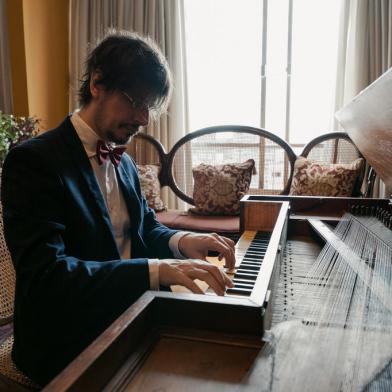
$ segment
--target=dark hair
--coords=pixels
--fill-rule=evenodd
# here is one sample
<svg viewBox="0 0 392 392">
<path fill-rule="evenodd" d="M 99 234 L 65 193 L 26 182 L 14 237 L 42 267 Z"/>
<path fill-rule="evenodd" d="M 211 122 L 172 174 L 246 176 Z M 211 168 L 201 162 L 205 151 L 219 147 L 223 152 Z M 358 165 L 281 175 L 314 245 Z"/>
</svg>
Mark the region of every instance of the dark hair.
<svg viewBox="0 0 392 392">
<path fill-rule="evenodd" d="M 118 31 L 110 30 L 99 44 L 92 50 L 86 62 L 86 69 L 79 92 L 80 103 L 82 106 L 88 104 L 92 98 L 90 90 L 90 80 L 94 72 L 98 72 L 99 77 L 96 83 L 103 85 L 107 91 L 124 91 L 134 98 L 141 100 L 159 111 L 165 109 L 170 98 L 172 87 L 171 73 L 166 60 L 160 49 L 150 38 L 126 31 Z"/>
</svg>

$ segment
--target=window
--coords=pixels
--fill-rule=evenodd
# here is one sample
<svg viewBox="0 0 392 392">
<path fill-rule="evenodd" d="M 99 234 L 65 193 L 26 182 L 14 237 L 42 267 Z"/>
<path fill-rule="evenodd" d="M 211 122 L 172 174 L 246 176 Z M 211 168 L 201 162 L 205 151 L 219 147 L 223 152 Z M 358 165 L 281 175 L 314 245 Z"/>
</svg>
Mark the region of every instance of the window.
<svg viewBox="0 0 392 392">
<path fill-rule="evenodd" d="M 261 0 L 185 0 L 185 22 L 186 34 L 188 86 L 191 130 L 199 129 L 207 126 L 229 124 L 260 126 L 260 68 L 261 64 L 262 4 Z"/>
<path fill-rule="evenodd" d="M 341 0 L 204 0 L 185 0 L 185 24 L 186 28 L 190 125 L 192 130 L 214 125 L 232 124 L 247 125 L 265 128 L 283 138 L 295 146 L 300 146 L 318 135 L 331 130 L 333 100 L 336 76 L 339 8 Z"/>
</svg>

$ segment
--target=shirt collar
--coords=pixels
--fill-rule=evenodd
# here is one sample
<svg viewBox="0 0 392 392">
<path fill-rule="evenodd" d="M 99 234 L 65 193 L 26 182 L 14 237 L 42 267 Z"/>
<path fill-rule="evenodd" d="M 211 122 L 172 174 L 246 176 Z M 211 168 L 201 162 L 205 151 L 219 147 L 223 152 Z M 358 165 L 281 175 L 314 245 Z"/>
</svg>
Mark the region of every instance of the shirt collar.
<svg viewBox="0 0 392 392">
<path fill-rule="evenodd" d="M 79 114 L 77 109 L 72 115 L 70 120 L 76 131 L 80 139 L 89 158 L 96 156 L 96 148 L 97 142 L 100 138 L 88 124 L 81 118 Z"/>
</svg>

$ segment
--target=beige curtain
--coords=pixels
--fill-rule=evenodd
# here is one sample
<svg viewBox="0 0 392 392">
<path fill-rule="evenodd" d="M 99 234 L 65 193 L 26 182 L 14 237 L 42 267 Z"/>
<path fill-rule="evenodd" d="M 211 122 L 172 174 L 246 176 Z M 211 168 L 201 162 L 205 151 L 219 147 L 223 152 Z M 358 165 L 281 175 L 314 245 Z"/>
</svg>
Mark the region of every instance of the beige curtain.
<svg viewBox="0 0 392 392">
<path fill-rule="evenodd" d="M 11 77 L 10 58 L 8 38 L 8 30 L 6 10 L 6 0 L 0 0 L 0 111 L 8 114 L 12 113 L 12 84 Z"/>
<path fill-rule="evenodd" d="M 98 39 L 103 36 L 106 30 L 111 27 L 135 31 L 151 37 L 158 43 L 166 57 L 173 74 L 174 84 L 174 92 L 167 113 L 161 117 L 159 121 L 151 124 L 146 132 L 158 139 L 164 146 L 167 152 L 177 140 L 188 132 L 188 120 L 185 51 L 184 20 L 184 11 L 183 0 L 70 0 L 70 46 L 69 50 L 70 86 L 70 111 L 78 107 L 77 92 L 89 46 L 93 46 Z M 177 199 L 171 191 L 163 188 L 162 197 L 170 208 L 179 208 Z"/>
<path fill-rule="evenodd" d="M 340 24 L 340 29 L 336 91 L 334 113 L 350 101 L 361 91 L 392 66 L 392 0 L 343 0 Z M 384 197 L 388 193 L 381 181 L 377 178 L 373 197 Z M 334 129 L 339 129 L 339 124 L 335 118 Z"/>
</svg>

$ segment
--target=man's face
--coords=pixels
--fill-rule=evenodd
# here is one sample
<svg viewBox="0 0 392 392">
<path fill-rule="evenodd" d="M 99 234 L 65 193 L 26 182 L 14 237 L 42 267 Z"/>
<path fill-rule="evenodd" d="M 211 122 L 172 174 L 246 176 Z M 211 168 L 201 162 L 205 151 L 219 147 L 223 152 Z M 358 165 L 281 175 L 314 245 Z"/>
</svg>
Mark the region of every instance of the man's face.
<svg viewBox="0 0 392 392">
<path fill-rule="evenodd" d="M 139 105 L 135 105 L 131 97 L 120 91 L 108 92 L 101 88 L 98 93 L 93 99 L 92 104 L 94 109 L 93 114 L 93 129 L 103 140 L 120 144 L 126 144 L 130 139 L 134 135 L 139 131 L 141 127 L 147 126 L 149 121 L 149 110 L 147 106 Z"/>
</svg>

